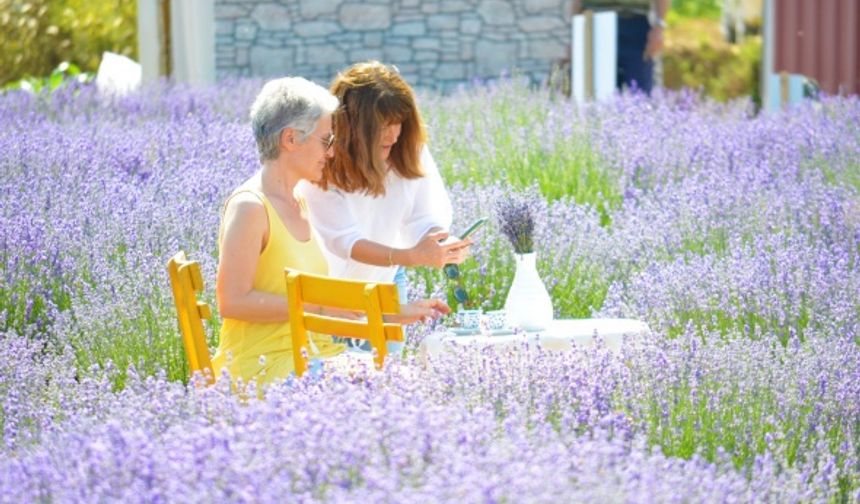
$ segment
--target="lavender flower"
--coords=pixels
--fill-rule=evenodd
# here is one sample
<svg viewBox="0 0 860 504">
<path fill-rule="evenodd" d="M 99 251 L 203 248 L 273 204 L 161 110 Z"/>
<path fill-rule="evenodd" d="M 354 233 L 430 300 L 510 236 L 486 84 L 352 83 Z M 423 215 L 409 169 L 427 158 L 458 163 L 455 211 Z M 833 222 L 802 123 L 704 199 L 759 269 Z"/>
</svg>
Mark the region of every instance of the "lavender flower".
<svg viewBox="0 0 860 504">
<path fill-rule="evenodd" d="M 496 200 L 494 208 L 496 218 L 502 233 L 509 241 L 514 249 L 515 253 L 522 254 L 534 252 L 535 220 L 533 198 L 509 191 L 509 194 Z"/>
<path fill-rule="evenodd" d="M 486 215 L 489 202 L 506 203 L 531 221 L 528 233 L 488 225 L 472 247 L 473 259 L 461 265 L 464 287 L 481 309 L 498 308 L 514 273 L 509 242 L 518 253 L 541 248 L 538 266 L 560 318 L 631 317 L 647 321 L 653 334 L 626 340 L 619 356 L 599 345 L 560 353 L 522 345 L 497 348 L 452 347 L 438 358 L 391 365 L 382 372 L 323 373 L 320 379 L 278 382 L 260 400 L 235 397 L 223 383 L 204 390 L 184 385 L 187 371 L 163 263 L 180 248 L 202 263 L 208 301 L 213 300 L 219 208 L 228 191 L 258 167 L 245 113 L 261 83 L 242 80 L 202 89 L 158 83 L 122 98 L 105 98 L 84 84 L 39 97 L 15 92 L 0 97 L 0 501 L 453 501 L 678 501 L 847 502 L 860 497 L 860 212 L 856 160 L 860 158 L 860 98 L 830 97 L 776 115 L 755 115 L 748 102 L 713 103 L 692 92 L 632 96 L 581 106 L 513 83 L 497 82 L 449 96 L 421 95 L 435 156 L 449 189 L 455 213 L 464 223 Z M 448 284 L 436 271 L 409 270 L 413 293 L 442 295 Z M 431 327 L 408 326 L 407 347 L 414 353 Z M 529 236 L 527 248 L 510 239 Z M 208 333 L 218 334 L 217 316 Z"/>
</svg>

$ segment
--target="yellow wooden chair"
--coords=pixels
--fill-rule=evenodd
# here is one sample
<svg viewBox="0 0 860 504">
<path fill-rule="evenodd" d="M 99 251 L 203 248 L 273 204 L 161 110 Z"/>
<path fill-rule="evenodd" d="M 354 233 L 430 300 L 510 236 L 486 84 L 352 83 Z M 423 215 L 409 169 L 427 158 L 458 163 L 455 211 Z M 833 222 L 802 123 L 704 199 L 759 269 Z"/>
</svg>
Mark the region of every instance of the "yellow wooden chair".
<svg viewBox="0 0 860 504">
<path fill-rule="evenodd" d="M 307 361 L 301 350 L 308 348 L 308 331 L 369 340 L 376 353 L 374 360 L 377 368 L 381 369 L 387 354 L 385 341 L 403 341 L 402 325 L 383 322 L 383 315 L 399 313 L 400 307 L 396 284 L 373 283 L 333 278 L 286 269 L 286 277 L 293 350 L 296 376 L 301 376 L 307 369 Z M 334 308 L 364 312 L 367 320 L 350 320 L 325 316 L 305 311 L 304 302 Z"/>
<path fill-rule="evenodd" d="M 167 267 L 169 273 L 183 344 L 191 373 L 200 372 L 206 377 L 207 384 L 214 384 L 214 376 L 202 320 L 211 318 L 211 311 L 208 304 L 197 300 L 197 294 L 203 291 L 203 281 L 199 263 L 195 261 L 188 260 L 184 252 L 180 251 L 169 260 Z"/>
</svg>

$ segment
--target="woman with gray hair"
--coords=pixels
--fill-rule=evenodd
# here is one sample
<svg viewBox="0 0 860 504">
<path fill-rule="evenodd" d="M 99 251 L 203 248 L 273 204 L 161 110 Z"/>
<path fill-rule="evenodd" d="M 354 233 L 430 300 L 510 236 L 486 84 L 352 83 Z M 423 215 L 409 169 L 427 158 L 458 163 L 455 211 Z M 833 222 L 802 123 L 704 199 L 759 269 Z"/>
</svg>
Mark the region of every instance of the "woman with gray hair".
<svg viewBox="0 0 860 504">
<path fill-rule="evenodd" d="M 331 116 L 339 101 L 324 88 L 300 77 L 288 77 L 267 82 L 252 105 L 250 115 L 261 164 L 260 169 L 231 193 L 223 207 L 219 243 L 219 262 L 216 284 L 217 303 L 223 320 L 218 349 L 211 360 L 217 377 L 225 368 L 233 379 L 254 380 L 261 384 L 284 378 L 294 371 L 284 270 L 290 268 L 323 275 L 327 274 L 326 262 L 293 191 L 300 180 L 316 181 L 321 178 L 326 159 L 332 155 L 333 136 Z M 423 300 L 403 307 L 402 315 L 396 322 L 406 323 L 447 313 L 449 308 L 439 300 Z M 332 357 L 343 352 L 344 346 L 333 342 L 331 336 L 311 335 L 309 348 L 312 360 Z"/>
</svg>

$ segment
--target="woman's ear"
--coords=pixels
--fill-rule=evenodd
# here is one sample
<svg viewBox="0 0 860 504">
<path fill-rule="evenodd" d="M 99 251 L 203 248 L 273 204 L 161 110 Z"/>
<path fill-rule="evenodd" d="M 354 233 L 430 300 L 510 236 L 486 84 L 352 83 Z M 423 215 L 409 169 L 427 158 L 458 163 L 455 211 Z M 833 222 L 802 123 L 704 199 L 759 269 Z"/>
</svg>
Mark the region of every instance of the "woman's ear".
<svg viewBox="0 0 860 504">
<path fill-rule="evenodd" d="M 286 128 L 281 132 L 279 141 L 280 145 L 279 146 L 282 151 L 293 152 L 298 146 L 297 136 L 295 129 L 291 128 Z"/>
</svg>

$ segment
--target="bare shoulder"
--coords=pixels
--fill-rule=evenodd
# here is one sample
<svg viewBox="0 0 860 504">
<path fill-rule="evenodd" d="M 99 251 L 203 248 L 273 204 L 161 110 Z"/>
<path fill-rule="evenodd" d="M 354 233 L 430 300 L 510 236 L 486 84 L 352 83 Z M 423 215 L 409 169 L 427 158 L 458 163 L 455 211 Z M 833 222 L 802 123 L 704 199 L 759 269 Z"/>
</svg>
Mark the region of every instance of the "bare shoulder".
<svg viewBox="0 0 860 504">
<path fill-rule="evenodd" d="M 229 197 L 225 204 L 224 213 L 224 219 L 226 224 L 235 223 L 246 225 L 258 222 L 265 225 L 267 221 L 265 206 L 263 202 L 258 195 L 253 192 L 240 187 Z"/>
</svg>

